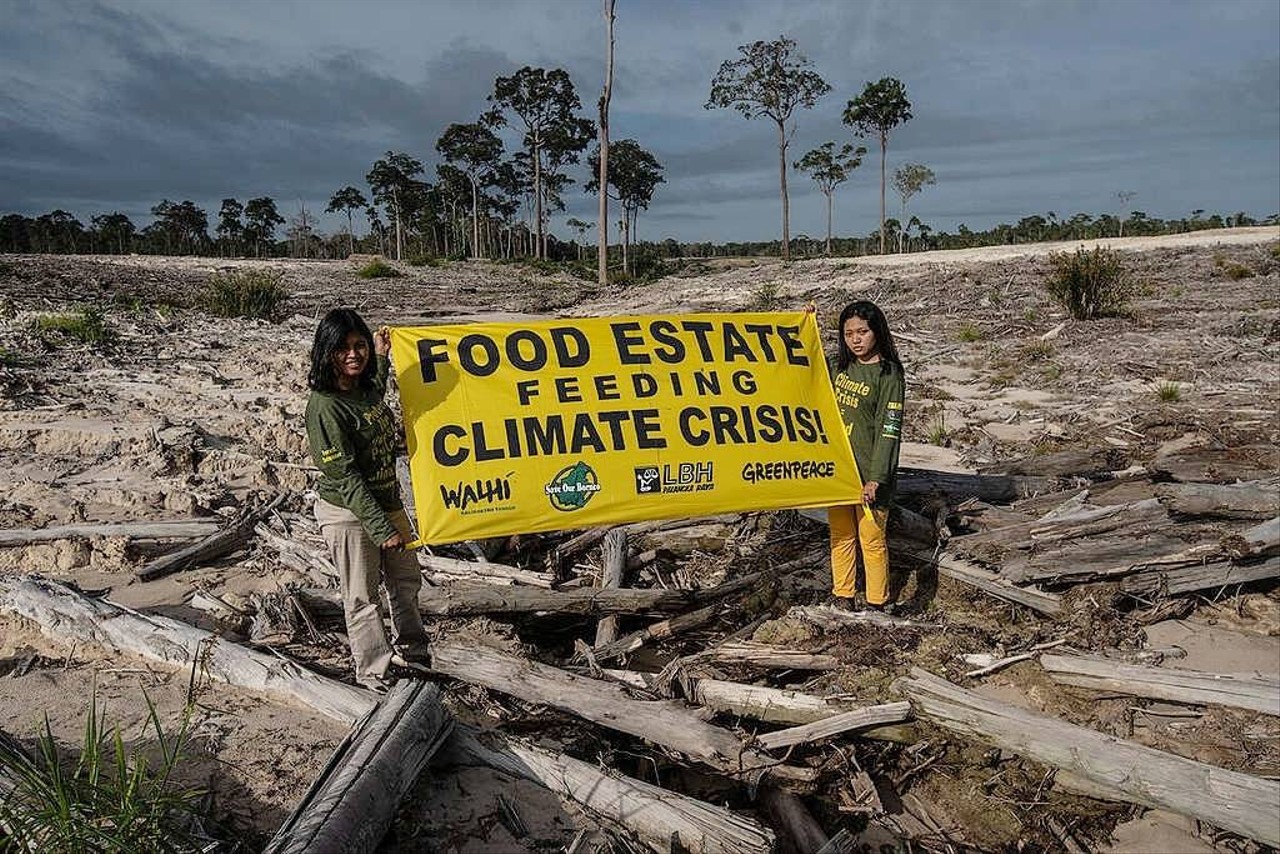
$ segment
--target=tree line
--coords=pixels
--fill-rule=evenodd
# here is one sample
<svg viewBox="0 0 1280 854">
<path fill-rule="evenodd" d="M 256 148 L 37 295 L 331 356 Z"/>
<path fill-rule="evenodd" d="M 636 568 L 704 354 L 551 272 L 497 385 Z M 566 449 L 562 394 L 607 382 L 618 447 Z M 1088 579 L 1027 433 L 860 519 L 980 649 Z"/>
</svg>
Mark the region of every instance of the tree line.
<svg viewBox="0 0 1280 854">
<path fill-rule="evenodd" d="M 937 179 L 925 164 L 902 163 L 889 179 L 887 164 L 891 133 L 914 116 L 904 83 L 892 77 L 866 82 L 860 93 L 846 102 L 841 117 L 855 141 L 827 141 L 787 163 L 798 110 L 811 108 L 832 89 L 788 37 L 739 46 L 737 59 L 723 61 L 712 80 L 705 109 L 732 108 L 748 119 L 767 118 L 776 127 L 781 218 L 781 240 L 740 243 L 643 242 L 632 252 L 640 211 L 647 209 L 664 178 L 662 163 L 634 139 L 610 140 L 608 123 L 615 0 L 603 0 L 607 33 L 606 75 L 597 122 L 583 116 L 576 88 L 567 71 L 526 66 L 508 76 L 498 76 L 484 106 L 470 122 L 449 124 L 434 144 L 440 160 L 430 181 L 422 160 L 404 151 L 388 151 L 371 165 L 361 186 L 351 183 L 333 191 L 325 211 L 345 217 L 346 227 L 339 234 L 319 235 L 314 217 L 302 202 L 287 222 L 273 198 L 223 199 L 210 234 L 210 216 L 191 200 L 163 200 L 151 208 L 153 222 L 141 229 L 119 211 L 92 216 L 88 227 L 63 209 L 32 218 L 15 213 L 0 217 L 0 251 L 279 256 L 329 258 L 372 251 L 398 259 L 424 257 L 582 260 L 588 233 L 596 228 L 600 280 L 606 277 L 608 201 L 616 201 L 622 211 L 616 224 L 622 270 L 633 275 L 643 259 L 680 256 L 720 255 L 737 248 L 743 254 L 812 255 L 815 241 L 807 235 L 790 236 L 788 165 L 810 176 L 827 201 L 826 232 L 821 251 L 832 256 L 1052 240 L 1163 233 L 1255 223 L 1244 213 L 1164 221 L 1128 209 L 1136 193 L 1117 192 L 1124 216 L 1079 214 L 1064 219 L 1051 212 L 975 233 L 962 224 L 956 233 L 935 232 L 917 216 L 906 216 L 909 201 Z M 879 147 L 880 219 L 872 238 L 834 236 L 834 193 L 860 166 L 868 151 L 862 140 Z M 581 189 L 599 196 L 599 223 L 568 219 L 577 241 L 561 241 L 550 235 L 549 216 L 566 208 L 565 194 L 577 183 L 569 170 L 585 157 L 589 176 Z M 899 217 L 888 216 L 886 196 L 890 183 L 900 202 Z M 366 219 L 367 233 L 356 237 L 355 216 Z"/>
</svg>

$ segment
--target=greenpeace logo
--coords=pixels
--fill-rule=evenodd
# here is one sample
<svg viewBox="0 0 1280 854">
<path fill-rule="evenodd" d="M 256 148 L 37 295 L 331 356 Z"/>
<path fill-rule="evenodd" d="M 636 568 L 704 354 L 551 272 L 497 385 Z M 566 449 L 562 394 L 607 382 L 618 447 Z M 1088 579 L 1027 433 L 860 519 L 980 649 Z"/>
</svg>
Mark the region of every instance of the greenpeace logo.
<svg viewBox="0 0 1280 854">
<path fill-rule="evenodd" d="M 742 479 L 749 484 L 765 481 L 826 479 L 835 477 L 835 466 L 833 461 L 806 461 L 781 461 L 766 463 L 754 462 L 745 464 L 741 472 Z"/>
<path fill-rule="evenodd" d="M 641 495 L 650 494 L 665 494 L 708 491 L 714 488 L 713 462 L 708 462 L 655 465 L 634 468 L 636 493 Z"/>
</svg>

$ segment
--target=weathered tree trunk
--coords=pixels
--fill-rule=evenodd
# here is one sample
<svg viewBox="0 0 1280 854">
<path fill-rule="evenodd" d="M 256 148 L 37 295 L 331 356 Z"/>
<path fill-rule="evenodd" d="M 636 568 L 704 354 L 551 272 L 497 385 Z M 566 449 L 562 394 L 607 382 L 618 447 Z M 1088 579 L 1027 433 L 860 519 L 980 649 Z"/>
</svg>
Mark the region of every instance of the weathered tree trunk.
<svg viewBox="0 0 1280 854">
<path fill-rule="evenodd" d="M 175 552 L 164 555 L 152 561 L 135 574 L 140 581 L 149 581 L 193 566 L 203 561 L 212 560 L 234 551 L 252 538 L 254 526 L 283 501 L 285 495 L 279 494 L 268 504 L 244 512 L 226 528 Z"/>
<path fill-rule="evenodd" d="M 611 642 L 596 646 L 592 651 L 593 656 L 599 663 L 626 655 L 639 649 L 652 640 L 664 639 L 703 625 L 715 618 L 722 608 L 719 604 L 715 604 L 658 622 Z"/>
<path fill-rule="evenodd" d="M 517 583 L 550 590 L 554 580 L 552 574 L 524 570 L 503 564 L 453 559 L 419 552 L 419 564 L 427 571 L 451 576 L 461 581 L 476 580 L 480 577 L 488 577 L 509 579 Z"/>
<path fill-rule="evenodd" d="M 1120 587 L 1124 592 L 1140 596 L 1175 595 L 1207 589 L 1217 589 L 1250 582 L 1280 577 L 1280 556 L 1274 556 L 1255 563 L 1236 563 L 1232 561 L 1220 561 L 1169 568 L 1158 568 L 1145 571 L 1120 579 Z"/>
<path fill-rule="evenodd" d="M 495 746 L 483 744 L 472 729 L 458 725 L 439 759 L 465 765 L 483 765 L 536 783 L 586 808 L 589 812 L 631 832 L 659 851 L 685 850 L 697 854 L 765 854 L 774 850 L 775 836 L 752 818 L 592 765 L 515 739 L 485 735 Z"/>
<path fill-rule="evenodd" d="M 56 582 L 33 578 L 0 577 L 0 609 L 33 620 L 48 637 L 93 643 L 110 650 L 179 666 L 189 666 L 198 661 L 202 672 L 212 678 L 289 701 L 300 703 L 342 722 L 354 723 L 372 708 L 374 695 L 367 691 L 332 680 L 308 670 L 290 660 L 257 652 L 224 640 L 212 634 L 164 616 L 139 614 L 101 600 L 90 599 Z"/>
<path fill-rule="evenodd" d="M 457 616 L 502 613 L 527 613 L 539 611 L 582 614 L 645 613 L 678 611 L 692 604 L 692 596 L 687 591 L 639 589 L 588 589 L 555 591 L 521 587 L 499 588 L 458 584 L 447 588 L 423 588 L 418 599 L 422 612 L 435 616 Z"/>
<path fill-rule="evenodd" d="M 1274 846 L 1280 845 L 1280 783 L 1203 764 L 980 696 L 915 667 L 910 677 L 899 682 L 917 709 L 917 714 L 952 730 L 989 741 L 1050 766 L 1066 770 L 1107 787 L 1138 803 L 1160 806 Z"/>
<path fill-rule="evenodd" d="M 742 641 L 731 643 L 725 643 L 703 653 L 706 660 L 724 663 L 745 664 L 759 667 L 772 668 L 818 670 L 830 670 L 839 666 L 839 660 L 833 656 L 824 654 L 814 654 L 748 641 Z"/>
<path fill-rule="evenodd" d="M 323 771 L 267 845 L 263 854 L 310 854 L 314 852 L 370 852 L 378 846 L 392 822 L 402 800 L 409 794 L 423 769 L 452 731 L 453 721 L 441 704 L 437 687 L 427 682 L 404 680 L 396 684 L 372 712 L 359 723 L 337 749 Z"/>
<path fill-rule="evenodd" d="M 931 563 L 936 567 L 939 574 L 970 585 L 1000 599 L 1017 603 L 1052 616 L 1061 610 L 1061 596 L 1031 586 L 1019 587 L 965 559 L 942 554 L 935 556 L 909 549 L 898 548 L 898 551 L 916 559 Z"/>
<path fill-rule="evenodd" d="M 973 497 L 992 503 L 1006 503 L 1035 494 L 1052 491 L 1054 484 L 1051 478 L 1001 475 L 965 474 L 908 468 L 899 468 L 896 492 L 899 496 L 943 495 L 956 503 L 966 498 Z"/>
<path fill-rule="evenodd" d="M 862 729 L 890 723 L 897 723 L 909 719 L 911 711 L 910 704 L 904 701 L 873 706 L 842 712 L 817 721 L 757 736 L 757 743 L 770 750 L 818 741 L 853 730 Z"/>
<path fill-rule="evenodd" d="M 1157 484 L 1154 489 L 1155 495 L 1170 512 L 1185 516 L 1209 516 L 1242 519 L 1264 519 L 1274 516 L 1280 506 L 1280 478 L 1239 484 L 1174 483 Z"/>
<path fill-rule="evenodd" d="M 920 629 L 940 629 L 940 624 L 929 623 L 898 617 L 875 611 L 848 611 L 828 605 L 816 605 L 814 606 L 794 606 L 787 610 L 787 617 L 810 622 L 828 629 L 834 629 L 858 625 L 874 625 L 884 627 Z"/>
<path fill-rule="evenodd" d="M 601 580 L 601 588 L 616 589 L 623 586 L 627 560 L 627 535 L 623 529 L 614 529 L 605 536 L 602 549 L 603 574 Z M 618 625 L 616 616 L 609 615 L 599 621 L 594 645 L 598 647 L 614 642 L 618 636 Z"/>
<path fill-rule="evenodd" d="M 34 529 L 0 529 L 0 547 L 21 546 L 64 539 L 98 537 L 127 537 L 134 540 L 173 540 L 202 538 L 218 532 L 219 524 L 215 518 L 152 522 L 96 523 L 75 524 Z"/>
<path fill-rule="evenodd" d="M 1056 682 L 1112 693 L 1119 693 L 1185 703 L 1222 705 L 1248 709 L 1280 717 L 1280 680 L 1254 673 L 1218 673 L 1172 668 L 1154 667 L 1076 655 L 1041 655 L 1040 664 Z"/>
<path fill-rule="evenodd" d="M 779 139 L 778 145 L 779 153 L 779 169 L 782 221 L 781 255 L 784 261 L 790 260 L 789 208 L 789 201 L 787 189 L 787 170 L 786 155 L 788 142 L 783 121 L 776 120 Z"/>
<path fill-rule="evenodd" d="M 732 733 L 704 722 L 680 702 L 671 700 L 634 700 L 618 684 L 576 676 L 566 671 L 482 647 L 435 643 L 432 647 L 432 667 L 438 672 L 469 683 L 476 684 L 531 702 L 547 705 L 607 727 L 642 738 L 702 762 L 726 774 L 756 779 L 764 774 L 778 785 L 810 789 L 815 780 L 812 770 L 780 765 L 774 759 L 747 747 Z"/>
</svg>

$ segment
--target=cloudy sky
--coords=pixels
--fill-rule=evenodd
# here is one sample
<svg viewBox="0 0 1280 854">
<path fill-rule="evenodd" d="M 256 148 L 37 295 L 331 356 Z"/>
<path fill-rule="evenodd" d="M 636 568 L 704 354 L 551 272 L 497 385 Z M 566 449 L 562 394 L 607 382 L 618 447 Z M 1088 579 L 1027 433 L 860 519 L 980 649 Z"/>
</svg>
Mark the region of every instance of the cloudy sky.
<svg viewBox="0 0 1280 854">
<path fill-rule="evenodd" d="M 766 240 L 778 235 L 776 132 L 767 120 L 746 121 L 733 110 L 704 110 L 711 78 L 743 43 L 787 34 L 834 89 L 810 111 L 800 111 L 789 160 L 827 140 L 850 141 L 840 113 L 867 81 L 890 75 L 904 81 L 915 117 L 890 138 L 889 169 L 906 162 L 924 162 L 938 176 L 909 209 L 937 229 L 984 228 L 1035 213 L 1118 212 L 1117 191 L 1134 192 L 1133 207 L 1156 217 L 1182 217 L 1195 208 L 1263 217 L 1280 211 L 1280 1 L 1266 0 L 618 0 L 612 137 L 634 137 L 664 164 L 666 179 L 638 226 L 646 239 Z M 302 203 L 321 211 L 335 189 L 362 181 L 372 162 L 389 149 L 408 152 L 435 168 L 435 141 L 450 123 L 472 121 L 484 109 L 495 78 L 527 65 L 566 68 L 592 112 L 602 84 L 604 27 L 597 0 L 0 0 L 0 212 L 42 213 L 61 206 L 81 217 L 121 209 L 141 223 L 160 198 L 196 200 L 214 214 L 222 197 L 273 196 L 287 217 Z M 836 233 L 872 232 L 878 216 L 878 146 L 868 140 L 872 153 L 836 197 Z M 825 202 L 807 177 L 792 173 L 792 233 L 825 234 Z M 566 215 L 595 220 L 594 201 L 571 188 Z"/>
</svg>

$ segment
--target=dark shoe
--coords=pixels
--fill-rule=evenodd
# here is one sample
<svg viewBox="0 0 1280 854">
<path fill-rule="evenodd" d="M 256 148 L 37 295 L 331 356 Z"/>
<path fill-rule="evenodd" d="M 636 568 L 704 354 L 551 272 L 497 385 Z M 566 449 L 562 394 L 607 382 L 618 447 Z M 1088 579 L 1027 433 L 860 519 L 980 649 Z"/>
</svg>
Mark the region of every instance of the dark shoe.
<svg viewBox="0 0 1280 854">
<path fill-rule="evenodd" d="M 892 617 L 897 615 L 898 607 L 896 603 L 890 602 L 878 605 L 869 603 L 866 608 L 871 611 L 884 614 L 886 616 Z"/>
<path fill-rule="evenodd" d="M 828 606 L 841 610 L 851 612 L 858 610 L 856 597 L 843 597 L 832 594 L 828 599 Z"/>
<path fill-rule="evenodd" d="M 416 675 L 428 675 L 432 672 L 427 662 L 423 661 L 421 656 L 415 656 L 411 659 L 404 656 L 399 653 L 393 653 L 390 659 L 390 663 L 393 667 L 397 667 L 410 671 Z"/>
</svg>

